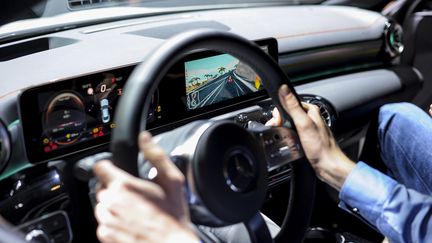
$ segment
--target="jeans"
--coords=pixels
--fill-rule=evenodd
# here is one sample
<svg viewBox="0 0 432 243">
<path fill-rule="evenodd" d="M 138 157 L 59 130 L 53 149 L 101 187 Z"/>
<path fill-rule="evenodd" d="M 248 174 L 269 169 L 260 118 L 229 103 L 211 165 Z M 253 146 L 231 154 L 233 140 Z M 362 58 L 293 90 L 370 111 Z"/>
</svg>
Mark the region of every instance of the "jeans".
<svg viewBox="0 0 432 243">
<path fill-rule="evenodd" d="M 388 174 L 400 183 L 410 188 L 427 195 L 432 195 L 432 118 L 425 112 L 413 104 L 407 103 L 397 103 L 382 106 L 379 112 L 378 123 L 378 133 L 379 143 L 381 150 L 381 156 L 388 170 Z"/>
<path fill-rule="evenodd" d="M 432 118 L 413 104 L 403 103 L 398 104 L 386 105 L 379 110 L 378 125 L 378 137 L 382 158 L 387 168 L 388 176 L 360 161 L 349 174 L 344 183 L 339 194 L 340 206 L 346 210 L 360 216 L 375 227 L 392 242 L 432 242 L 432 205 L 431 186 L 432 154 L 430 149 L 432 144 Z"/>
</svg>

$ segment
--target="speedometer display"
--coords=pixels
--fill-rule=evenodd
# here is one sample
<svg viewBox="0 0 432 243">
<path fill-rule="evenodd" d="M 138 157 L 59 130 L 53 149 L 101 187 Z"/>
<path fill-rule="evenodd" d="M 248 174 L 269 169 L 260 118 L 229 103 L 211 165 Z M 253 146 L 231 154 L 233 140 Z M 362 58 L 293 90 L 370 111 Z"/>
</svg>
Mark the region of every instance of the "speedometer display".
<svg viewBox="0 0 432 243">
<path fill-rule="evenodd" d="M 51 142 L 52 146 L 50 147 L 46 147 L 47 152 L 53 148 L 55 149 L 57 145 L 67 145 L 76 142 L 86 129 L 87 125 L 85 109 L 83 100 L 78 96 L 80 95 L 70 92 L 66 92 L 56 95 L 48 104 L 45 113 L 43 126 L 47 137 L 43 139 L 45 144 Z"/>
<path fill-rule="evenodd" d="M 109 137 L 115 126 L 113 121 L 115 108 L 119 99 L 123 94 L 123 87 L 133 67 L 119 69 L 48 84 L 24 91 L 20 98 L 20 108 L 26 146 L 27 156 L 32 163 L 42 161 L 103 144 L 109 141 Z"/>
</svg>

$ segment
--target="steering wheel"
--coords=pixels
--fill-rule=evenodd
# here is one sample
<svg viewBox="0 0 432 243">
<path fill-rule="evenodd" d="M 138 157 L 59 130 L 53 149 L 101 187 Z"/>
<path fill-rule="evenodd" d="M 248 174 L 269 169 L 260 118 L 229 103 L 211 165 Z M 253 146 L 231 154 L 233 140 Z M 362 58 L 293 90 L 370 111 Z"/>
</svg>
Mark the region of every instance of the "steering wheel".
<svg viewBox="0 0 432 243">
<path fill-rule="evenodd" d="M 284 122 L 283 126 L 272 128 L 261 128 L 251 131 L 227 121 L 221 122 L 203 121 L 193 122 L 173 131 L 155 137 L 155 139 L 173 159 L 185 175 L 187 180 L 187 190 L 194 199 L 192 204 L 190 198 L 191 218 L 194 223 L 212 226 L 219 226 L 244 222 L 252 242 L 301 242 L 308 226 L 313 206 L 315 189 L 315 174 L 302 154 L 300 145 L 295 128 L 289 116 L 283 109 L 277 95 L 279 86 L 285 83 L 298 98 L 289 80 L 277 64 L 254 43 L 231 33 L 212 30 L 193 30 L 173 37 L 160 46 L 147 60 L 135 68 L 124 89 L 126 95 L 122 96 L 119 102 L 115 116 L 116 128 L 113 132 L 111 147 L 114 162 L 117 166 L 134 175 L 139 176 L 137 135 L 145 128 L 151 98 L 161 80 L 172 65 L 191 52 L 206 50 L 229 54 L 251 67 L 260 77 L 266 90 L 281 114 Z M 269 153 L 264 146 L 264 137 L 276 133 L 280 134 L 287 139 L 286 143 L 291 152 L 288 156 L 291 160 L 290 165 L 292 169 L 291 186 L 288 209 L 281 230 L 273 240 L 259 211 L 265 199 L 267 184 L 267 165 Z"/>
</svg>

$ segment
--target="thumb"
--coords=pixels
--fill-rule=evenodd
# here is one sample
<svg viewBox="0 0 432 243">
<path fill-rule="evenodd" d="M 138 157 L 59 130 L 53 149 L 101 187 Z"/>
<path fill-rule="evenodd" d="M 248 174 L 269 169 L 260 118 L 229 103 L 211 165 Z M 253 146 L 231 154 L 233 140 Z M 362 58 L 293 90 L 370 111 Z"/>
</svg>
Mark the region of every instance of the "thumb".
<svg viewBox="0 0 432 243">
<path fill-rule="evenodd" d="M 286 84 L 283 84 L 279 89 L 279 98 L 282 105 L 285 111 L 290 115 L 293 120 L 295 125 L 298 129 L 307 125 L 312 121 L 310 119 L 304 110 L 302 106 L 298 100 Z"/>
<path fill-rule="evenodd" d="M 112 164 L 113 163 L 107 160 L 103 160 L 98 162 L 94 165 L 93 170 L 94 174 L 98 177 L 100 183 L 103 185 L 107 186 L 115 180 L 122 179 L 126 179 L 129 175 L 125 172 Z"/>
<path fill-rule="evenodd" d="M 280 126 L 282 123 L 282 119 L 279 112 L 277 108 L 274 108 L 272 112 L 272 116 L 274 116 L 269 120 L 267 121 L 265 125 L 268 126 Z"/>
</svg>

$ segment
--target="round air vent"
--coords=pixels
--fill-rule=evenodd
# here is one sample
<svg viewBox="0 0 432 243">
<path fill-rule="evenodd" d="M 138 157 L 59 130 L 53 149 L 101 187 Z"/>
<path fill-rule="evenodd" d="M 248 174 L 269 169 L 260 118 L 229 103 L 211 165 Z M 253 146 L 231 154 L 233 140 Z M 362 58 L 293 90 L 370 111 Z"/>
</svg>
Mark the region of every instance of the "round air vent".
<svg viewBox="0 0 432 243">
<path fill-rule="evenodd" d="M 328 127 L 333 130 L 335 125 L 336 119 L 336 113 L 334 109 L 330 103 L 322 97 L 314 95 L 300 95 L 300 99 L 304 102 L 308 103 L 313 104 L 319 107 L 321 115 Z"/>
<path fill-rule="evenodd" d="M 11 147 L 10 138 L 7 127 L 4 124 L 0 119 L 0 170 L 2 170 L 7 163 L 9 159 L 11 152 Z"/>
<path fill-rule="evenodd" d="M 404 50 L 403 37 L 403 30 L 401 26 L 392 20 L 391 22 L 386 23 L 386 25 L 384 31 L 384 35 L 385 41 L 386 51 L 390 56 L 392 58 L 399 56 L 403 51 Z"/>
</svg>

